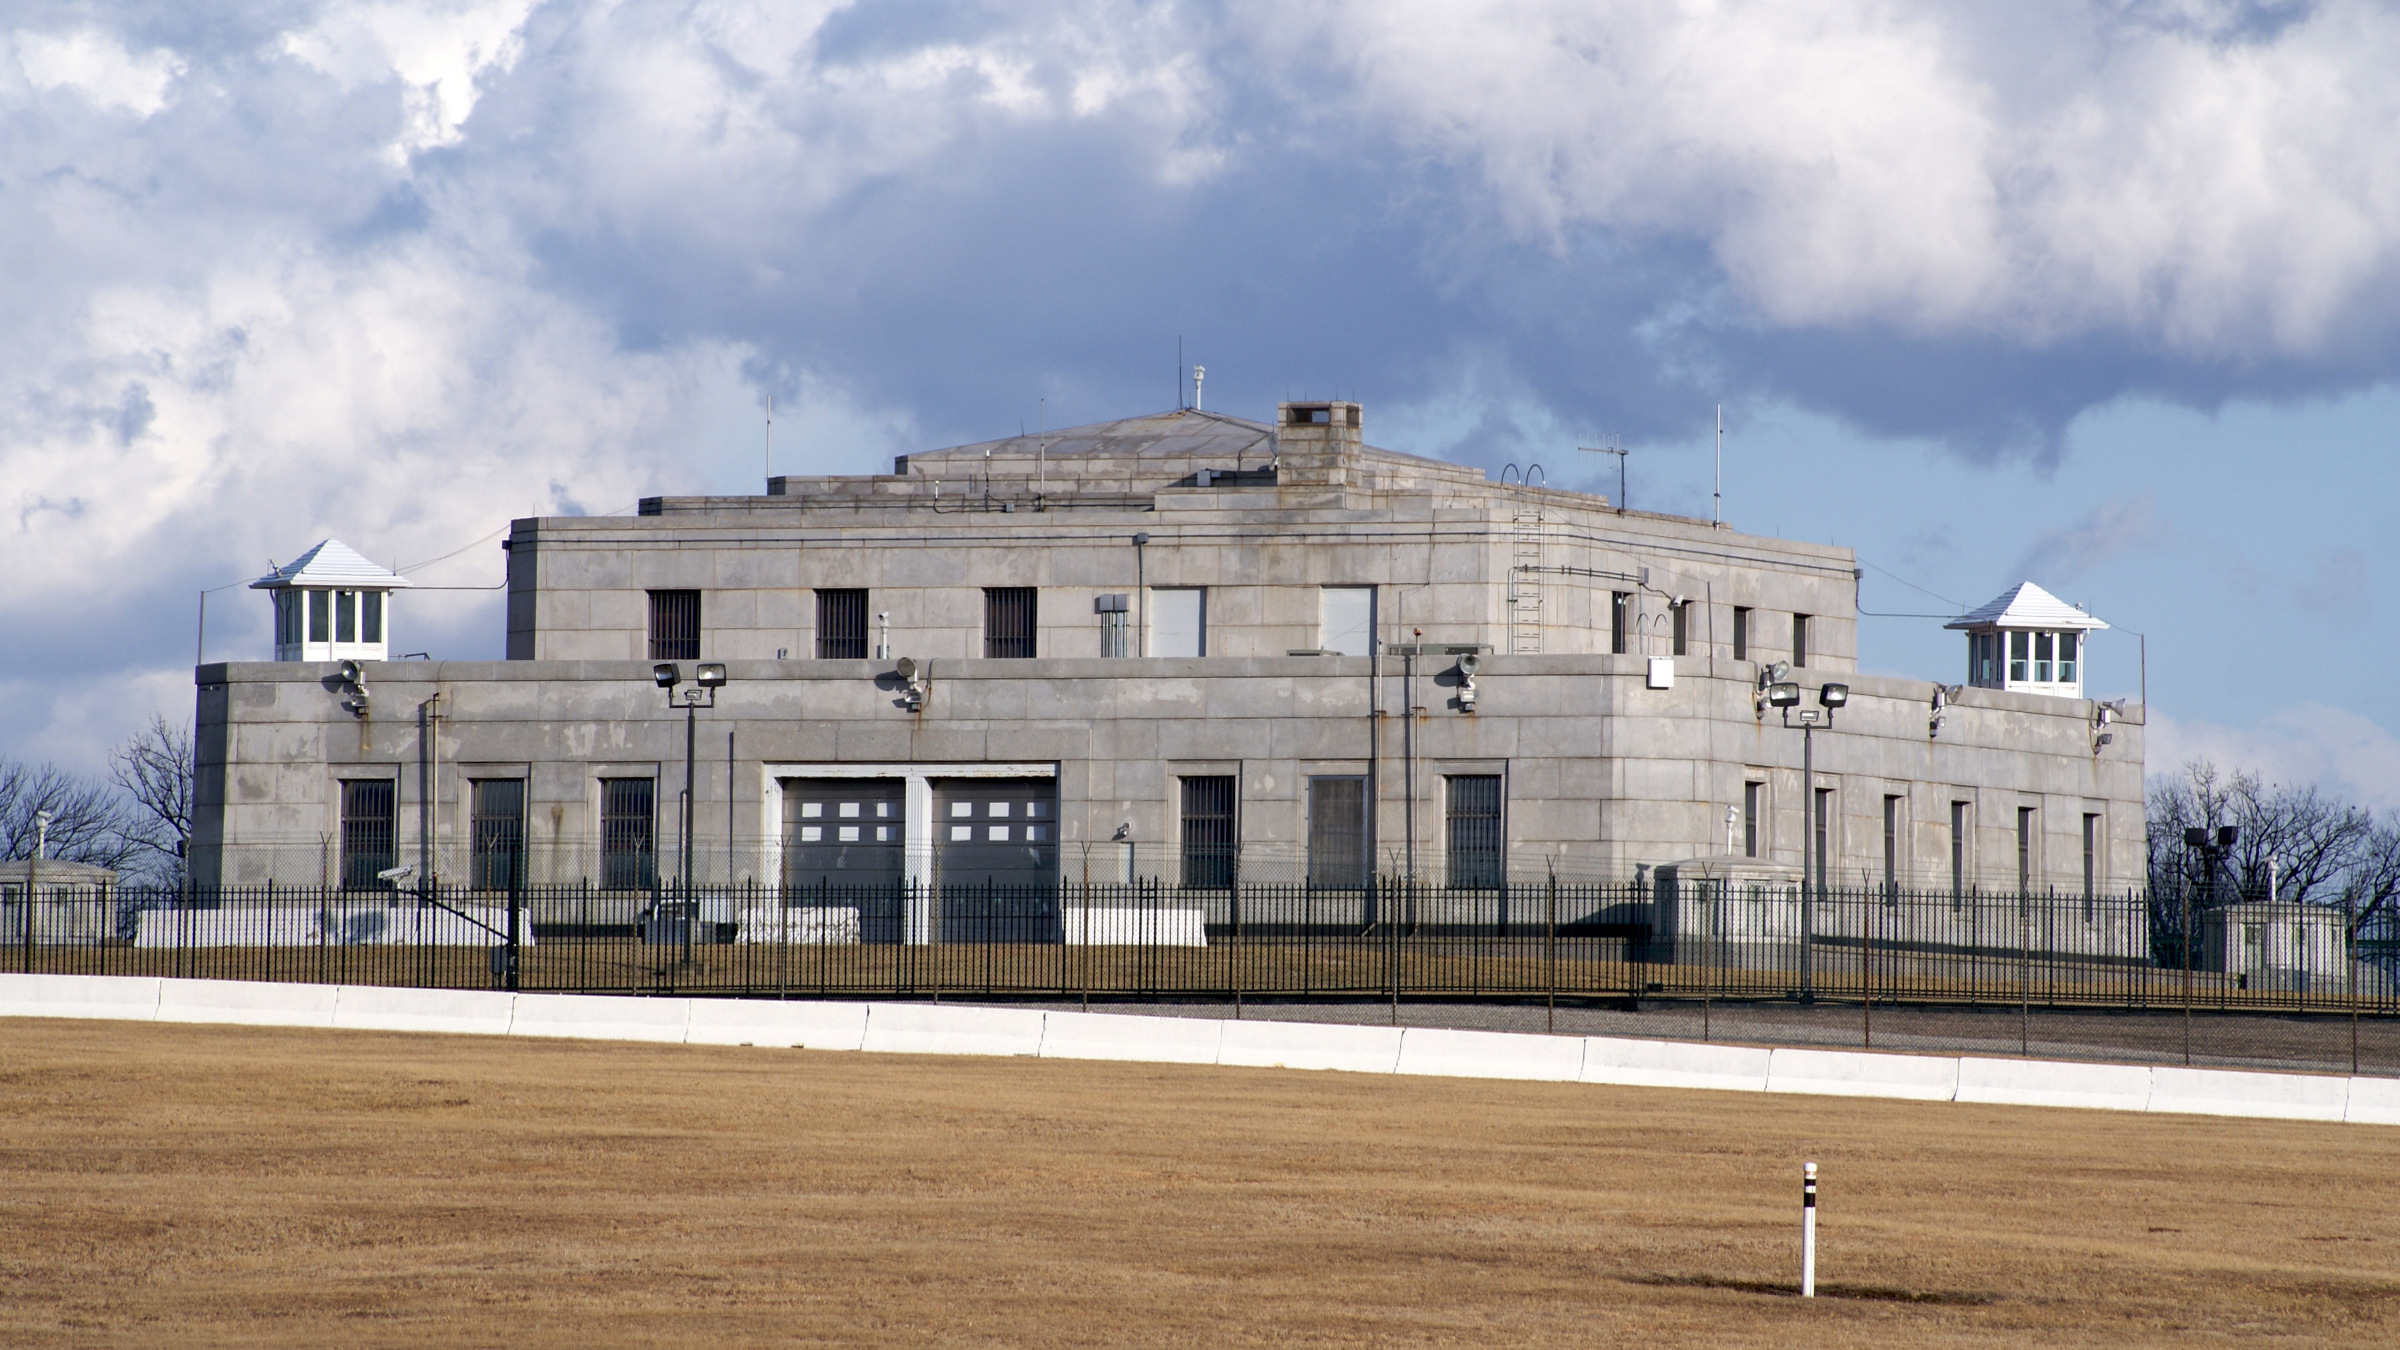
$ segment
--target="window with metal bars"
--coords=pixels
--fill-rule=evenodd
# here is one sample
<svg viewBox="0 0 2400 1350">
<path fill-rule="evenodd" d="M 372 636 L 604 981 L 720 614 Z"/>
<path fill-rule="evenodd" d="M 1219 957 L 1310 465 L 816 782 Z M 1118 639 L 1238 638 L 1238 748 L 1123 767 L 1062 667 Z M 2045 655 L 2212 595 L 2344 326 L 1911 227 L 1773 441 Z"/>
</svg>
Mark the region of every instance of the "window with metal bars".
<svg viewBox="0 0 2400 1350">
<path fill-rule="evenodd" d="M 1749 633 L 1752 610 L 1747 607 L 1734 607 L 1732 614 L 1732 657 L 1736 660 L 1749 660 Z"/>
<path fill-rule="evenodd" d="M 2084 813 L 2082 820 L 2083 913 L 2086 922 L 2094 921 L 2099 875 L 2099 847 L 2101 839 L 2102 816 L 2095 813 Z"/>
<path fill-rule="evenodd" d="M 1502 782 L 1500 775 L 1451 775 L 1446 778 L 1446 809 L 1448 885 L 1461 888 L 1496 888 L 1504 884 L 1503 805 Z"/>
<path fill-rule="evenodd" d="M 816 625 L 816 655 L 818 659 L 864 659 L 868 657 L 868 592 L 863 589 L 819 589 L 815 592 L 817 604 Z"/>
<path fill-rule="evenodd" d="M 1690 613 L 1690 602 L 1683 602 L 1672 605 L 1671 654 L 1678 657 L 1687 655 Z"/>
<path fill-rule="evenodd" d="M 525 780 L 520 778 L 475 780 L 471 781 L 470 886 L 504 891 L 524 882 L 525 808 Z"/>
<path fill-rule="evenodd" d="M 1037 591 L 1030 587 L 985 588 L 985 629 L 984 654 L 986 658 L 1029 659 L 1036 656 L 1037 610 Z"/>
<path fill-rule="evenodd" d="M 1792 618 L 1791 666 L 1796 669 L 1805 667 L 1808 662 L 1811 615 L 1795 613 Z"/>
<path fill-rule="evenodd" d="M 601 780 L 601 885 L 608 889 L 652 889 L 655 884 L 655 780 L 651 778 L 610 778 Z"/>
<path fill-rule="evenodd" d="M 1316 887 L 1355 889 L 1364 887 L 1370 860 L 1367 833 L 1366 780 L 1362 777 L 1317 777 L 1309 780 L 1308 864 L 1309 884 Z"/>
<path fill-rule="evenodd" d="M 701 652 L 701 592 L 694 590 L 649 591 L 649 659 L 657 661 L 698 660 Z"/>
<path fill-rule="evenodd" d="M 2017 814 L 2018 889 L 2022 892 L 2029 892 L 2038 867 L 2036 852 L 2036 807 L 2019 807 Z"/>
<path fill-rule="evenodd" d="M 1743 847 L 1744 856 L 1754 858 L 1761 856 L 1763 814 L 1766 786 L 1764 782 L 1745 782 L 1742 812 Z"/>
<path fill-rule="evenodd" d="M 1224 889 L 1233 885 L 1238 842 L 1236 779 L 1230 775 L 1198 775 L 1181 777 L 1181 813 L 1182 885 Z"/>
<path fill-rule="evenodd" d="M 1629 636 L 1632 625 L 1634 595 L 1626 592 L 1612 592 L 1610 630 L 1611 654 L 1626 654 L 1629 649 Z"/>
<path fill-rule="evenodd" d="M 397 784 L 392 778 L 345 780 L 341 786 L 341 884 L 348 888 L 375 888 L 389 885 L 378 874 L 395 867 L 397 847 L 396 822 Z"/>
<path fill-rule="evenodd" d="M 1834 838 L 1832 826 L 1834 790 L 1819 788 L 1814 791 L 1814 828 L 1815 869 L 1814 884 L 1818 894 L 1824 894 L 1834 867 L 1829 858 Z"/>
<path fill-rule="evenodd" d="M 1901 877 L 1902 796 L 1886 794 L 1883 799 L 1883 817 L 1884 885 L 1888 891 L 1896 891 Z"/>
</svg>

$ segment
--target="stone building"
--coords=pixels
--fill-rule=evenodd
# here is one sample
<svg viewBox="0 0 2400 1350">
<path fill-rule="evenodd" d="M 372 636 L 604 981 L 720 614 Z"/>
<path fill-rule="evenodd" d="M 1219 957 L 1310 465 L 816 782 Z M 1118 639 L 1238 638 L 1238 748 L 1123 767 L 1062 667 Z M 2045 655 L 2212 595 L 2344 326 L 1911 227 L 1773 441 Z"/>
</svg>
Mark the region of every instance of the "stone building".
<svg viewBox="0 0 2400 1350">
<path fill-rule="evenodd" d="M 204 881 L 366 884 L 396 867 L 485 886 L 521 875 L 631 893 L 689 868 L 696 879 L 800 886 L 882 880 L 1147 878 L 1210 887 L 1238 877 L 1354 888 L 1369 871 L 1463 889 L 1546 875 L 1639 879 L 1650 867 L 1716 857 L 1793 871 L 1808 830 L 1820 874 L 1834 884 L 2126 891 L 2142 871 L 2142 710 L 2079 698 L 2085 673 L 1946 684 L 1857 673 L 1857 571 L 1847 549 L 1771 538 L 1366 445 L 1357 403 L 1285 403 L 1270 424 L 1191 409 L 902 457 L 884 476 L 773 478 L 762 496 L 649 498 L 636 516 L 518 519 L 509 534 L 506 661 L 289 660 L 201 666 L 198 868 Z M 1802 782 L 1803 737 L 1762 695 L 1772 680 L 1848 686 L 1849 703 L 1813 737 L 1814 781 Z M 1975 654 L 2014 618 L 2005 599 L 1968 627 Z M 2099 623 L 2051 600 L 2042 631 L 2080 633 Z"/>
</svg>

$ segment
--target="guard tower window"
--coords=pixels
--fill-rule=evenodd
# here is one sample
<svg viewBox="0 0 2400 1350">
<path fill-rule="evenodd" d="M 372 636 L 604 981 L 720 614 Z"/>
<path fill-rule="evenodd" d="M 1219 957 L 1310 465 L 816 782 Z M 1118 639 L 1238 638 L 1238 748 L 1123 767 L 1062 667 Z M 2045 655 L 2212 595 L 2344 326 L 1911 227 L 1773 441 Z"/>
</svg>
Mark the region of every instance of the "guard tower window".
<svg viewBox="0 0 2400 1350">
<path fill-rule="evenodd" d="M 1626 592 L 1612 592 L 1610 627 L 1611 654 L 1627 654 L 1629 644 L 1629 634 L 1632 624 L 1633 594 Z"/>
<path fill-rule="evenodd" d="M 1806 667 L 1808 660 L 1811 615 L 1795 613 L 1792 617 L 1791 665 L 1796 669 Z"/>
<path fill-rule="evenodd" d="M 1499 775 L 1450 775 L 1446 780 L 1448 883 L 1454 888 L 1497 888 L 1503 884 L 1504 861 L 1502 780 Z"/>
<path fill-rule="evenodd" d="M 816 656 L 820 659 L 865 659 L 868 655 L 868 592 L 863 589 L 820 589 L 815 592 L 817 604 Z"/>
<path fill-rule="evenodd" d="M 356 628 L 356 592 L 344 590 L 334 592 L 335 641 L 339 643 L 354 643 L 358 640 Z"/>
<path fill-rule="evenodd" d="M 658 590 L 649 592 L 649 660 L 699 660 L 701 647 L 701 592 L 694 590 Z"/>
<path fill-rule="evenodd" d="M 364 643 L 373 644 L 383 642 L 383 613 L 384 593 L 379 591 L 365 591 L 360 593 L 360 640 Z"/>
<path fill-rule="evenodd" d="M 655 780 L 651 778 L 607 778 L 601 780 L 601 884 L 605 889 L 646 890 L 655 886 Z"/>
<path fill-rule="evenodd" d="M 1232 775 L 1203 775 L 1181 777 L 1182 885 L 1224 890 L 1234 883 L 1237 841 L 1236 780 Z"/>
<path fill-rule="evenodd" d="M 332 640 L 331 610 L 332 592 L 325 590 L 311 590 L 307 592 L 309 613 L 309 642 L 328 642 Z"/>
<path fill-rule="evenodd" d="M 985 588 L 985 631 L 984 656 L 988 658 L 1030 659 L 1036 656 L 1037 610 L 1037 592 L 1031 587 Z"/>
<path fill-rule="evenodd" d="M 344 780 L 341 784 L 341 883 L 349 889 L 387 887 L 379 874 L 396 866 L 396 782 L 388 778 Z"/>
<path fill-rule="evenodd" d="M 1735 607 L 1733 611 L 1732 628 L 1732 659 L 1749 660 L 1749 630 L 1752 611 L 1749 607 Z"/>
</svg>

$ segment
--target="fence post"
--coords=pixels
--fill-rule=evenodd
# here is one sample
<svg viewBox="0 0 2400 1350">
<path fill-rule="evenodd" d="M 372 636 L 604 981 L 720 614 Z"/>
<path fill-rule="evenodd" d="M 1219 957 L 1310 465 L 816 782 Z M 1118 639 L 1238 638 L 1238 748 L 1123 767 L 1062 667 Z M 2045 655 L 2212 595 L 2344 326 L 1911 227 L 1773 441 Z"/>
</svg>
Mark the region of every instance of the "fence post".
<svg viewBox="0 0 2400 1350">
<path fill-rule="evenodd" d="M 2193 982 L 2193 965 L 2195 950 L 2191 932 L 2192 910 L 2188 878 L 2178 875 L 2178 890 L 2181 897 L 2182 921 L 2178 942 L 2182 950 L 2184 1023 L 2183 1057 L 2186 1067 L 2191 1064 Z"/>
<path fill-rule="evenodd" d="M 1553 870 L 1547 879 L 1546 950 L 1547 981 L 1546 1026 L 1550 1032 L 1555 1032 L 1555 1008 L 1558 978 L 1557 951 L 1557 879 Z"/>
</svg>

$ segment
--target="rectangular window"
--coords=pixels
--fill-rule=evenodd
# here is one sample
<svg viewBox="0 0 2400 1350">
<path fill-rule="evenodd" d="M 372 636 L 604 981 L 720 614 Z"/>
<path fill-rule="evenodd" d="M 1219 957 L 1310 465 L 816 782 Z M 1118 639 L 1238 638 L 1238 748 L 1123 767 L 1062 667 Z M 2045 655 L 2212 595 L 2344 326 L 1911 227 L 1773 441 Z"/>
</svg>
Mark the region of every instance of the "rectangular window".
<svg viewBox="0 0 2400 1350">
<path fill-rule="evenodd" d="M 1181 809 L 1182 885 L 1220 889 L 1231 887 L 1235 878 L 1237 839 L 1236 780 L 1231 774 L 1181 777 Z"/>
<path fill-rule="evenodd" d="M 1742 813 L 1743 845 L 1744 856 L 1754 858 L 1761 856 L 1761 826 L 1766 784 L 1762 782 L 1746 782 L 1744 786 Z"/>
<path fill-rule="evenodd" d="M 293 591 L 279 591 L 274 593 L 275 603 L 276 639 L 279 647 L 296 646 L 301 640 L 301 594 Z"/>
<path fill-rule="evenodd" d="M 1362 777 L 1317 777 L 1309 780 L 1308 863 L 1309 885 L 1322 888 L 1355 889 L 1364 887 L 1370 863 L 1367 819 L 1366 780 Z"/>
<path fill-rule="evenodd" d="M 2021 893 L 2030 891 L 2037 870 L 2036 847 L 2036 807 L 2019 807 L 2017 811 L 2017 872 L 2018 888 Z"/>
<path fill-rule="evenodd" d="M 816 655 L 818 659 L 856 660 L 868 658 L 868 592 L 863 589 L 817 589 L 816 594 Z"/>
<path fill-rule="evenodd" d="M 1626 654 L 1629 649 L 1629 636 L 1632 625 L 1633 594 L 1625 592 L 1612 592 L 1610 623 L 1610 650 L 1612 654 Z"/>
<path fill-rule="evenodd" d="M 2029 682 L 2030 673 L 2030 633 L 2020 631 L 2006 634 L 2009 650 L 2007 680 L 2013 683 Z"/>
<path fill-rule="evenodd" d="M 309 619 L 309 629 L 308 642 L 331 642 L 331 591 L 311 589 L 308 593 Z"/>
<path fill-rule="evenodd" d="M 1329 587 L 1320 587 L 1320 649 L 1347 655 L 1371 655 L 1375 626 L 1375 591 L 1373 587 Z"/>
<path fill-rule="evenodd" d="M 1033 659 L 1036 655 L 1037 620 L 1037 591 L 1030 587 L 985 588 L 984 657 L 1000 659 Z"/>
<path fill-rule="evenodd" d="M 2099 876 L 2099 851 L 2102 815 L 2086 812 L 2082 818 L 2082 863 L 2084 916 L 2087 921 L 2094 919 Z"/>
<path fill-rule="evenodd" d="M 1810 615 L 1795 613 L 1792 617 L 1791 665 L 1796 669 L 1803 668 L 1808 665 Z"/>
<path fill-rule="evenodd" d="M 648 591 L 649 623 L 648 643 L 649 659 L 655 661 L 699 660 L 701 651 L 701 592 L 694 590 Z"/>
<path fill-rule="evenodd" d="M 470 886 L 504 891 L 524 883 L 525 813 L 525 780 L 518 778 L 471 781 Z"/>
<path fill-rule="evenodd" d="M 605 889 L 644 890 L 653 888 L 656 881 L 655 852 L 655 780 L 651 778 L 609 778 L 601 780 L 601 884 Z"/>
<path fill-rule="evenodd" d="M 1955 907 L 1967 889 L 1968 849 L 1970 803 L 1963 801 L 1952 801 L 1950 808 L 1950 866 L 1952 899 Z"/>
<path fill-rule="evenodd" d="M 1123 658 L 1132 656 L 1131 629 L 1127 594 L 1117 593 L 1096 596 L 1095 609 L 1101 620 L 1101 656 L 1111 658 Z"/>
<path fill-rule="evenodd" d="M 1829 876 L 1833 871 L 1829 856 L 1833 836 L 1831 828 L 1834 790 L 1821 788 L 1814 791 L 1813 819 L 1815 866 L 1814 886 L 1820 895 L 1825 893 Z"/>
<path fill-rule="evenodd" d="M 1735 607 L 1733 611 L 1732 634 L 1732 659 L 1749 660 L 1749 630 L 1752 611 L 1749 607 Z"/>
<path fill-rule="evenodd" d="M 1884 884 L 1888 892 L 1897 890 L 1901 874 L 1902 796 L 1886 795 L 1883 799 L 1883 814 Z"/>
<path fill-rule="evenodd" d="M 1504 883 L 1504 855 L 1502 778 L 1498 775 L 1453 775 L 1446 778 L 1448 885 L 1463 888 L 1498 888 Z"/>
<path fill-rule="evenodd" d="M 1671 654 L 1679 657 L 1687 654 L 1687 650 L 1690 604 L 1687 602 L 1671 606 L 1672 624 Z"/>
<path fill-rule="evenodd" d="M 2067 631 L 2058 634 L 2058 669 L 2057 682 L 2072 684 L 2078 681 L 2079 632 Z"/>
<path fill-rule="evenodd" d="M 355 591 L 335 591 L 334 597 L 335 642 L 340 643 L 353 643 L 357 642 L 356 627 Z"/>
<path fill-rule="evenodd" d="M 380 643 L 384 641 L 383 628 L 383 610 L 385 595 L 382 591 L 365 591 L 360 594 L 361 616 L 361 641 L 367 643 Z"/>
<path fill-rule="evenodd" d="M 1151 591 L 1149 620 L 1151 629 L 1149 655 L 1156 657 L 1200 657 L 1206 655 L 1205 610 L 1205 588 L 1160 588 Z"/>
<path fill-rule="evenodd" d="M 1982 687 L 2000 687 L 1999 658 L 2000 635 L 1995 633 L 1978 633 L 1970 635 L 1970 683 Z"/>
<path fill-rule="evenodd" d="M 397 839 L 396 828 L 397 782 L 391 778 L 342 781 L 341 786 L 341 885 L 350 888 L 375 888 L 389 886 L 377 875 L 396 866 Z"/>
<path fill-rule="evenodd" d="M 2054 635 L 2048 631 L 2033 634 L 2034 657 L 2033 680 L 2037 683 L 2053 683 L 2054 655 Z"/>
</svg>

